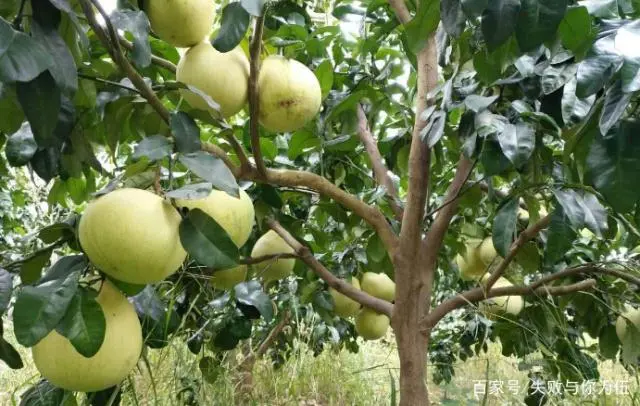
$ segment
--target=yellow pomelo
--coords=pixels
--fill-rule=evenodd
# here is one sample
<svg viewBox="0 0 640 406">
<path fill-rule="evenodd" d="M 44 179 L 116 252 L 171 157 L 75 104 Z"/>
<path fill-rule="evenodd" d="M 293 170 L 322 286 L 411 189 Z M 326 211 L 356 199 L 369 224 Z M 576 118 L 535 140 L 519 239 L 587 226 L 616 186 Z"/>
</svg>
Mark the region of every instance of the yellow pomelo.
<svg viewBox="0 0 640 406">
<path fill-rule="evenodd" d="M 490 265 L 498 255 L 493 243 L 491 235 L 490 237 L 485 238 L 482 242 L 478 248 L 478 254 L 479 258 L 484 265 Z"/>
<path fill-rule="evenodd" d="M 302 127 L 318 113 L 321 103 L 321 89 L 315 74 L 303 64 L 295 60 L 279 56 L 269 56 L 262 63 L 258 80 L 260 111 L 260 122 L 267 130 L 275 132 L 289 132 L 294 131 Z"/>
<path fill-rule="evenodd" d="M 240 197 L 236 198 L 223 191 L 213 190 L 208 197 L 202 199 L 188 200 L 177 199 L 176 203 L 178 207 L 185 207 L 189 209 L 193 209 L 197 208 L 205 212 L 217 222 L 227 233 L 239 249 L 245 244 L 249 237 L 253 228 L 255 216 L 253 204 L 251 199 L 245 191 L 240 190 Z"/>
<path fill-rule="evenodd" d="M 345 318 L 351 317 L 357 314 L 360 308 L 361 307 L 359 303 L 338 292 L 334 289 L 330 287 L 329 292 L 333 299 L 334 303 L 334 312 L 339 316 Z M 350 278 L 350 282 L 356 289 L 360 289 L 360 284 L 357 278 Z"/>
<path fill-rule="evenodd" d="M 147 0 L 145 6 L 145 10 L 149 19 L 152 30 L 163 40 L 177 47 L 190 47 L 200 42 L 208 36 L 212 28 L 214 20 L 216 2 L 209 0 Z"/>
<path fill-rule="evenodd" d="M 83 249 L 93 264 L 110 276 L 120 281 L 137 284 L 146 284 L 160 281 L 176 271 L 186 258 L 186 253 L 180 242 L 179 233 L 180 216 L 176 209 L 157 195 L 140 189 L 124 188 L 109 193 L 89 203 L 81 218 L 79 226 L 79 239 Z"/>
<path fill-rule="evenodd" d="M 494 297 L 483 301 L 479 303 L 479 310 L 485 313 L 505 313 L 513 315 L 518 315 L 522 310 L 524 306 L 524 302 L 521 296 L 501 296 L 499 297 Z M 492 288 L 505 287 L 513 286 L 506 278 L 500 277 L 495 283 Z M 484 285 L 490 275 L 487 273 L 482 279 L 481 283 Z"/>
<path fill-rule="evenodd" d="M 357 315 L 355 319 L 355 328 L 357 333 L 366 340 L 375 340 L 384 336 L 389 328 L 390 320 L 386 315 L 378 313 L 371 309 L 364 307 Z"/>
<path fill-rule="evenodd" d="M 88 392 L 99 391 L 116 385 L 123 381 L 135 366 L 141 353 L 142 347 L 142 335 L 141 326 L 133 306 L 120 291 L 109 282 L 104 281 L 97 299 L 103 311 L 106 322 L 105 336 L 101 347 L 94 356 L 87 358 L 77 352 L 69 340 L 54 330 L 32 348 L 33 360 L 40 373 L 55 386 L 71 391 Z"/>
<path fill-rule="evenodd" d="M 365 272 L 362 277 L 361 284 L 361 289 L 367 293 L 377 298 L 391 302 L 395 299 L 395 292 L 396 286 L 389 276 L 383 273 Z"/>
<path fill-rule="evenodd" d="M 455 261 L 459 269 L 461 278 L 464 280 L 478 280 L 486 271 L 486 266 L 480 257 L 479 245 L 474 241 L 469 241 L 466 246 L 466 251 L 464 255 L 456 254 Z"/>
<path fill-rule="evenodd" d="M 265 282 L 282 279 L 290 275 L 294 269 L 295 263 L 295 258 L 277 258 L 261 262 L 255 265 L 254 268 L 257 275 L 262 277 Z M 254 258 L 269 255 L 285 253 L 290 254 L 294 253 L 293 248 L 289 245 L 273 230 L 270 230 L 257 240 L 250 255 Z"/>
<path fill-rule="evenodd" d="M 638 309 L 633 308 L 632 306 L 626 305 L 625 309 L 621 315 L 617 317 L 616 324 L 616 332 L 619 339 L 623 344 L 627 338 L 627 335 L 632 336 L 627 331 L 628 327 L 628 323 L 632 323 L 636 328 L 636 329 L 640 330 L 640 308 Z"/>
<path fill-rule="evenodd" d="M 241 265 L 231 268 L 214 272 L 210 281 L 213 286 L 218 289 L 225 290 L 229 290 L 233 289 L 235 285 L 244 281 L 245 281 L 247 274 L 247 266 L 242 264 Z"/>
<path fill-rule="evenodd" d="M 205 99 L 195 93 L 185 89 L 181 89 L 181 94 L 192 107 L 202 110 L 208 110 L 215 116 L 228 117 L 240 111 L 246 103 L 247 99 L 249 71 L 249 62 L 243 50 L 238 47 L 226 53 L 219 53 L 207 40 L 189 49 L 182 57 L 177 66 L 176 79 L 181 82 L 195 87 L 207 95 L 220 106 L 220 113 L 209 107 Z"/>
</svg>

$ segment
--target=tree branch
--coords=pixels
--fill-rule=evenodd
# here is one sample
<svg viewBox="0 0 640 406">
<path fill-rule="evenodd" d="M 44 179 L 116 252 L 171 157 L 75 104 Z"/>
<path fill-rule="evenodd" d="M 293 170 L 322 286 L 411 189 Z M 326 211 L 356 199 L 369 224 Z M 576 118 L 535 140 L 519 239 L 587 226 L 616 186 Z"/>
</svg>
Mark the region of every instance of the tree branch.
<svg viewBox="0 0 640 406">
<path fill-rule="evenodd" d="M 271 346 L 276 338 L 282 331 L 289 321 L 291 317 L 291 311 L 287 310 L 285 314 L 278 324 L 274 327 L 268 335 L 261 343 L 255 353 L 255 358 L 259 359 L 263 356 Z"/>
<path fill-rule="evenodd" d="M 242 177 L 242 175 L 251 171 L 252 166 L 243 147 L 233 134 L 231 131 L 225 131 L 225 137 L 232 147 L 237 157 L 240 162 L 239 172 L 237 177 Z"/>
<path fill-rule="evenodd" d="M 408 9 L 404 1 L 406 0 L 389 0 L 389 3 L 393 9 L 398 19 L 401 23 L 405 24 L 411 20 L 411 17 Z"/>
<path fill-rule="evenodd" d="M 358 128 L 358 134 L 369 156 L 372 166 L 374 176 L 378 185 L 385 187 L 389 201 L 390 206 L 397 219 L 401 220 L 404 212 L 398 203 L 399 199 L 396 186 L 389 175 L 378 148 L 375 140 L 369 128 L 367 118 L 361 105 L 359 102 L 357 106 Z"/>
<path fill-rule="evenodd" d="M 256 18 L 254 31 L 250 46 L 250 72 L 248 93 L 250 117 L 250 130 L 252 151 L 258 174 L 262 177 L 266 177 L 266 169 L 260 145 L 259 120 L 260 109 L 259 100 L 258 80 L 260 68 L 260 59 L 264 18 L 264 14 Z"/>
<path fill-rule="evenodd" d="M 111 57 L 142 95 L 156 111 L 166 123 L 169 123 L 170 114 L 153 90 L 149 87 L 124 55 L 120 46 L 119 37 L 108 16 L 98 0 L 80 0 L 81 6 L 90 26 L 106 47 Z M 108 36 L 98 22 L 92 9 L 91 4 L 96 8 L 105 21 L 107 28 Z"/>
<path fill-rule="evenodd" d="M 251 264 L 255 264 L 275 259 L 281 259 L 294 258 L 298 259 L 300 257 L 296 254 L 284 253 L 275 254 L 265 255 L 257 257 L 250 257 L 244 258 L 239 260 L 237 263 L 250 265 Z"/>
<path fill-rule="evenodd" d="M 588 279 L 574 284 L 559 286 L 548 286 L 547 284 L 562 277 L 580 272 L 565 272 L 570 270 L 566 270 L 545 277 L 527 286 L 519 286 L 497 287 L 487 292 L 483 287 L 477 287 L 457 295 L 440 303 L 432 312 L 427 315 L 421 323 L 421 331 L 429 331 L 445 316 L 452 311 L 461 307 L 491 298 L 502 296 L 517 296 L 534 295 L 541 296 L 546 294 L 554 296 L 563 295 L 593 288 L 597 282 L 593 279 Z M 586 272 L 583 268 L 581 272 Z"/>
<path fill-rule="evenodd" d="M 385 315 L 391 317 L 393 306 L 391 303 L 374 297 L 361 290 L 356 288 L 346 281 L 335 276 L 318 261 L 307 247 L 303 245 L 295 238 L 274 219 L 268 219 L 267 224 L 294 249 L 299 258 L 303 261 L 322 279 L 331 287 L 337 291 L 365 306 Z"/>
<path fill-rule="evenodd" d="M 241 174 L 241 168 L 237 167 L 230 159 L 226 152 L 223 149 L 216 145 L 211 143 L 205 143 L 203 142 L 201 146 L 202 150 L 219 158 L 222 159 L 225 164 L 231 171 L 237 179 Z"/>
<path fill-rule="evenodd" d="M 177 72 L 176 71 L 176 66 L 170 61 L 152 54 L 151 57 L 151 62 L 156 65 L 166 69 L 173 73 Z M 133 50 L 133 43 L 124 38 L 119 36 L 119 41 L 122 47 L 123 47 L 130 51 Z"/>
<path fill-rule="evenodd" d="M 506 256 L 492 273 L 486 283 L 485 288 L 488 291 L 501 276 L 515 257 L 520 249 L 525 245 L 525 243 L 534 238 L 540 231 L 548 226 L 552 215 L 547 215 L 536 223 L 530 226 L 521 233 L 511 246 Z"/>
</svg>

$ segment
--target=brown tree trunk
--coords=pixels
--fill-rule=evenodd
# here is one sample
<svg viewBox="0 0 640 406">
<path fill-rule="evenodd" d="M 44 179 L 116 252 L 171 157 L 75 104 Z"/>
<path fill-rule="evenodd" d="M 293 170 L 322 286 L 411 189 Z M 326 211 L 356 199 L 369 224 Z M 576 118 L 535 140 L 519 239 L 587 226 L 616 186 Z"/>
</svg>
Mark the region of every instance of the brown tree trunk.
<svg viewBox="0 0 640 406">
<path fill-rule="evenodd" d="M 397 286 L 392 325 L 395 333 L 400 362 L 400 406 L 429 406 L 429 401 L 427 383 L 427 358 L 428 336 L 420 331 L 420 322 L 428 311 L 428 307 L 431 290 L 431 279 L 429 270 L 424 268 L 428 266 L 426 255 L 420 255 L 419 257 L 405 262 L 401 257 L 396 259 L 396 279 L 400 280 Z"/>
</svg>

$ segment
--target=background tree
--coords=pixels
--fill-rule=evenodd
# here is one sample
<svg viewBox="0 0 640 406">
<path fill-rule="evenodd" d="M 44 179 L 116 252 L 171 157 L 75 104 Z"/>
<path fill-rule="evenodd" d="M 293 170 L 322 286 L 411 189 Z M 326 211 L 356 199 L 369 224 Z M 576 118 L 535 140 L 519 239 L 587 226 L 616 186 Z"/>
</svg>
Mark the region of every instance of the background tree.
<svg viewBox="0 0 640 406">
<path fill-rule="evenodd" d="M 637 305 L 639 278 L 621 247 L 635 246 L 640 236 L 640 141 L 637 117 L 640 59 L 635 44 L 640 37 L 639 7 L 634 1 L 572 2 L 567 0 L 411 1 L 266 2 L 257 0 L 219 4 L 212 46 L 225 53 L 239 44 L 250 54 L 249 109 L 227 120 L 190 106 L 182 98 L 175 72 L 181 53 L 151 33 L 144 5 L 121 2 L 110 15 L 98 0 L 6 2 L 1 11 L 0 32 L 1 129 L 4 155 L 0 160 L 1 186 L 13 200 L 2 207 L 19 206 L 25 171 L 10 168 L 25 166 L 47 184 L 49 212 L 66 211 L 50 219 L 70 218 L 41 229 L 31 246 L 37 251 L 4 252 L 0 282 L 0 312 L 14 302 L 14 329 L 19 342 L 30 347 L 37 335 L 53 330 L 70 311 L 69 300 L 85 290 L 63 282 L 88 270 L 83 258 L 73 254 L 53 263 L 40 280 L 51 253 L 82 252 L 75 233 L 77 220 L 90 197 L 121 187 L 149 188 L 169 199 L 206 196 L 212 188 L 233 192 L 246 183 L 256 211 L 258 229 L 240 251 L 224 249 L 229 238 L 208 215 L 182 214 L 182 243 L 190 256 L 180 272 L 152 287 L 120 285 L 135 304 L 147 346 L 157 349 L 176 333 L 194 353 L 206 352 L 203 374 L 220 353 L 253 336 L 272 346 L 276 362 L 286 355 L 286 346 L 270 330 L 293 312 L 317 312 L 325 321 L 316 345 L 333 339 L 354 350 L 354 328 L 350 321 L 334 317 L 328 286 L 369 308 L 390 317 L 400 357 L 400 405 L 429 404 L 425 382 L 427 357 L 448 361 L 481 351 L 486 337 L 501 341 L 504 354 L 523 356 L 543 347 L 545 377 L 571 380 L 597 377 L 596 361 L 579 346 L 583 331 L 599 339 L 599 355 L 637 366 L 640 333 L 631 323 L 622 343 L 615 333 L 615 321 L 626 304 Z M 258 124 L 260 57 L 281 53 L 312 68 L 322 89 L 322 111 L 302 129 L 287 133 L 268 131 Z M 221 261 L 254 264 L 249 248 L 270 228 L 292 247 L 297 261 L 294 278 L 263 285 L 252 279 L 222 293 L 204 282 Z M 469 261 L 467 246 L 490 236 L 498 256 L 485 268 L 491 275 L 482 281 L 460 279 L 458 253 Z M 395 303 L 386 302 L 357 289 L 344 279 L 367 270 L 388 273 L 396 283 Z M 490 298 L 524 296 L 526 305 L 519 315 L 499 314 L 493 321 L 479 315 L 473 306 Z M 68 301 L 58 301 L 42 289 L 44 279 L 65 285 Z M 4 361 L 18 367 L 15 352 L 1 340 Z M 87 342 L 100 342 L 105 330 L 99 326 L 87 333 Z M 436 378 L 450 380 L 453 369 L 439 362 Z M 3 214 L 3 230 L 21 227 Z M 464 320 L 464 329 L 446 322 L 453 317 Z M 215 111 L 219 103 L 209 98 L 208 107 Z M 41 393 L 45 381 L 30 391 Z M 514 286 L 499 282 L 506 275 Z M 34 208 L 43 196 L 33 195 Z M 66 396 L 54 389 L 49 396 Z"/>
</svg>

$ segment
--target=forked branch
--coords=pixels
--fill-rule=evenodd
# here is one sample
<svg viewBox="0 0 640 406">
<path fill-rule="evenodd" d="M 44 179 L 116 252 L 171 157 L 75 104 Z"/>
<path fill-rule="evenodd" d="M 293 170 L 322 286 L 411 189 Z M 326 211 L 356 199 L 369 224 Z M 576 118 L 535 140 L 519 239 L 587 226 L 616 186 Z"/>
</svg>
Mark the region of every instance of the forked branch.
<svg viewBox="0 0 640 406">
<path fill-rule="evenodd" d="M 383 186 L 386 190 L 390 206 L 395 215 L 398 220 L 402 220 L 403 211 L 399 204 L 398 189 L 389 175 L 388 170 L 384 163 L 376 142 L 369 128 L 368 121 L 362 106 L 358 103 L 357 107 L 358 129 L 358 134 L 367 152 L 371 162 L 374 176 L 378 185 Z"/>
<path fill-rule="evenodd" d="M 299 258 L 332 288 L 357 302 L 378 312 L 391 317 L 393 306 L 391 303 L 374 297 L 355 287 L 346 281 L 335 276 L 317 260 L 308 248 L 302 244 L 294 237 L 278 222 L 272 219 L 268 219 L 267 224 L 294 249 Z"/>
</svg>

